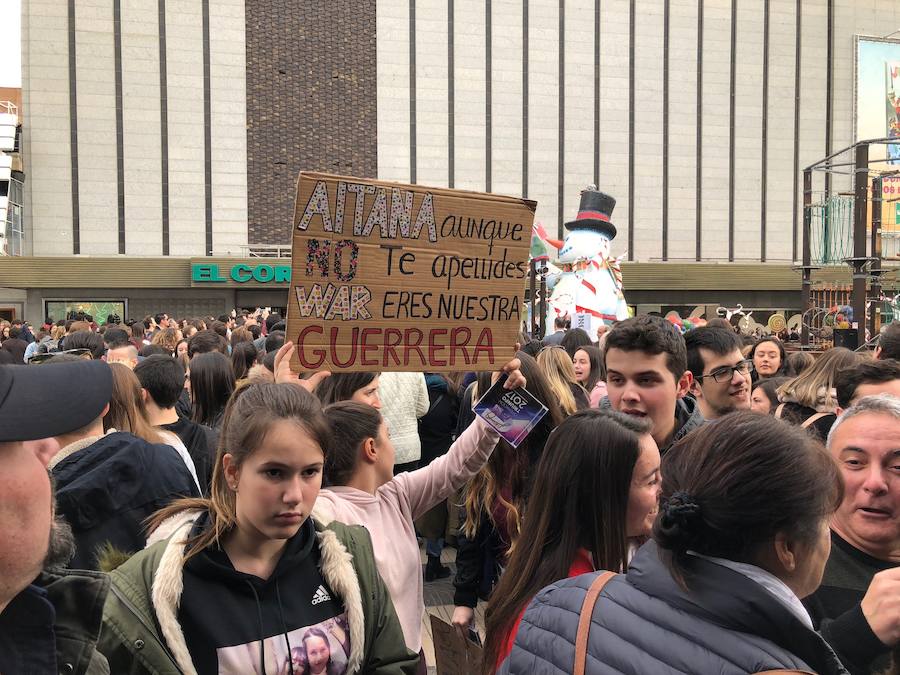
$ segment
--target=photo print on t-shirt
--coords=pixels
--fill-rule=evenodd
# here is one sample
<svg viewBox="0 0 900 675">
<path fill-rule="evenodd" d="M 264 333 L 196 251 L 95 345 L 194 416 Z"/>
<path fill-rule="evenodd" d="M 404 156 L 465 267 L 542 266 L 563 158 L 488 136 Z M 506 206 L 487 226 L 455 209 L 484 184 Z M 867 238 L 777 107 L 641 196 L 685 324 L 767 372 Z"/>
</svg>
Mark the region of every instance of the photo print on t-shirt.
<svg viewBox="0 0 900 675">
<path fill-rule="evenodd" d="M 260 640 L 241 645 L 218 648 L 217 653 L 219 675 L 262 675 L 261 665 L 265 666 L 265 675 L 342 675 L 346 673 L 350 650 L 350 635 L 348 619 L 345 613 L 320 623 L 269 637 L 262 641 L 262 650 Z"/>
</svg>

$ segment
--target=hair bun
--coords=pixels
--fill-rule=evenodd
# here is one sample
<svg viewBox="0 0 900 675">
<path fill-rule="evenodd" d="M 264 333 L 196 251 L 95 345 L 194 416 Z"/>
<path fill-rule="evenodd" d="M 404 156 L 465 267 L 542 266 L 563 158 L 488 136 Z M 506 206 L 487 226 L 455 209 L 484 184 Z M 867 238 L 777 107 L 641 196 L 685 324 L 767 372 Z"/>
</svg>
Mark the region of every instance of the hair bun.
<svg viewBox="0 0 900 675">
<path fill-rule="evenodd" d="M 663 499 L 658 520 L 654 529 L 654 537 L 662 547 L 675 551 L 682 551 L 687 549 L 698 537 L 699 526 L 702 522 L 702 511 L 700 505 L 694 497 L 685 491 L 677 491 L 669 497 Z"/>
</svg>

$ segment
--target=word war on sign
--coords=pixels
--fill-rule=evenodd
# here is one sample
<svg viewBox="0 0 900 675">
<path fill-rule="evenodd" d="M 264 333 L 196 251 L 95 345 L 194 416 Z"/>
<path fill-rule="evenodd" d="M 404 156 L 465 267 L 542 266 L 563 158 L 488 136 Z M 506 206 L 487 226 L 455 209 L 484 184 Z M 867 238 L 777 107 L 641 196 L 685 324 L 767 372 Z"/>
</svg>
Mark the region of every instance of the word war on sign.
<svg viewBox="0 0 900 675">
<path fill-rule="evenodd" d="M 522 320 L 527 265 L 535 203 L 521 198 L 301 172 L 296 195 L 288 333 L 298 346 L 292 364 L 297 370 L 418 371 L 486 370 L 503 365 L 512 354 Z"/>
</svg>

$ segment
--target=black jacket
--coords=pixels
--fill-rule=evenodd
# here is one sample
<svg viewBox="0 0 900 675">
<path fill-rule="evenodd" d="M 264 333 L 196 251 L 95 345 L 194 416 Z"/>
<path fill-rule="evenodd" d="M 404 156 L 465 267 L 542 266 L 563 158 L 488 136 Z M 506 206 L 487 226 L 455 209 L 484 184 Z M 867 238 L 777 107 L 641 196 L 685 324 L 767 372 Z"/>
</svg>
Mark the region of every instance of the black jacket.
<svg viewBox="0 0 900 675">
<path fill-rule="evenodd" d="M 504 563 L 509 550 L 509 544 L 497 531 L 486 510 L 482 508 L 474 536 L 470 538 L 465 536 L 461 527 L 457 542 L 456 574 L 454 578 L 454 605 L 475 607 L 479 597 L 486 600 L 497 580 L 500 566 Z M 539 424 L 534 427 L 523 444 L 513 452 L 525 453 L 528 457 L 521 494 L 513 495 L 524 505 L 530 496 L 534 475 L 553 427 L 551 415 L 547 414 Z M 460 411 L 460 422 L 467 407 L 466 396 L 471 400 L 471 385 L 464 396 Z M 501 439 L 495 452 L 502 451 L 505 441 Z M 465 513 L 460 520 L 465 521 Z"/>
<path fill-rule="evenodd" d="M 109 589 L 109 579 L 105 574 L 83 571 L 72 571 L 64 574 L 45 572 L 30 586 L 17 595 L 0 615 L 0 671 L 6 674 L 25 673 L 36 675 L 67 673 L 74 675 L 99 675 L 110 673 L 106 660 L 96 649 L 101 626 L 103 606 Z"/>
<path fill-rule="evenodd" d="M 174 433 L 181 439 L 194 463 L 197 477 L 204 495 L 208 496 L 210 488 L 212 473 L 215 462 L 218 438 L 219 434 L 209 427 L 192 422 L 189 418 L 179 417 L 178 421 L 174 423 L 161 425 L 162 428 Z"/>
<path fill-rule="evenodd" d="M 788 423 L 799 426 L 818 412 L 814 409 L 795 402 L 789 402 L 783 404 L 782 412 L 780 417 Z M 836 414 L 830 413 L 818 419 L 806 427 L 808 432 L 825 444 L 830 431 L 837 418 Z"/>
<path fill-rule="evenodd" d="M 810 671 L 823 675 L 847 675 L 845 670 L 827 643 L 767 590 L 739 572 L 700 558 L 691 558 L 687 592 L 678 585 L 659 558 L 657 546 L 651 540 L 638 551 L 626 574 L 611 579 L 601 592 L 593 611 L 587 650 L 587 673 L 615 672 L 624 675 L 695 673 L 725 675 L 742 675 L 782 669 Z M 574 646 L 582 602 L 596 574 L 587 574 L 557 582 L 540 591 L 525 612 L 511 653 L 498 672 L 507 675 L 570 672 L 574 658 Z"/>
<path fill-rule="evenodd" d="M 675 417 L 675 428 L 671 439 L 667 445 L 659 448 L 660 454 L 664 455 L 675 443 L 705 423 L 696 401 L 688 396 L 676 400 Z M 604 397 L 599 404 L 600 409 L 613 410 L 608 397 Z"/>
<path fill-rule="evenodd" d="M 133 552 L 144 548 L 146 541 L 144 520 L 178 497 L 199 497 L 196 485 L 182 458 L 171 446 L 151 444 L 126 432 L 114 432 L 104 436 L 91 445 L 68 456 L 52 468 L 57 484 L 57 510 L 71 526 L 76 540 L 76 554 L 71 564 L 73 568 L 98 569 L 97 550 L 108 542 L 120 551 Z"/>
<path fill-rule="evenodd" d="M 441 375 L 427 374 L 426 379 L 429 398 L 429 410 L 423 417 L 418 420 L 418 430 L 421 447 L 421 453 L 420 468 L 428 465 L 435 459 L 446 454 L 456 437 L 456 433 L 460 408 L 460 395 L 456 392 L 451 392 L 445 379 Z"/>
<path fill-rule="evenodd" d="M 271 575 L 265 580 L 236 570 L 226 553 L 216 546 L 208 547 L 184 564 L 183 587 L 178 616 L 195 667 L 200 675 L 227 671 L 223 663 L 255 665 L 259 662 L 235 651 L 235 645 L 242 645 L 246 649 L 258 648 L 265 662 L 273 657 L 274 647 L 302 645 L 304 630 L 314 625 L 327 633 L 335 633 L 344 638 L 343 649 L 332 652 L 333 662 L 346 664 L 349 653 L 349 627 L 343 601 L 327 583 L 321 573 L 322 556 L 312 519 L 307 519 L 294 536 L 289 539 L 283 553 Z M 192 537 L 212 526 L 208 514 L 202 514 L 193 526 Z M 211 616 L 245 618 L 240 621 L 210 621 Z M 230 647 L 231 655 L 221 651 Z M 224 587 L 231 592 L 222 593 Z"/>
<path fill-rule="evenodd" d="M 461 526 L 457 538 L 456 573 L 453 581 L 454 587 L 454 605 L 475 608 L 480 598 L 486 600 L 489 596 L 499 576 L 499 568 L 509 549 L 508 543 L 504 542 L 488 518 L 487 514 L 483 511 L 473 538 L 467 538 Z"/>
<path fill-rule="evenodd" d="M 891 659 L 890 648 L 882 643 L 872 630 L 862 611 L 861 603 L 875 574 L 896 567 L 896 563 L 877 559 L 858 549 L 832 531 L 831 536 L 832 548 L 820 587 L 804 601 L 817 629 L 836 652 L 850 673 L 854 675 L 888 672 Z"/>
</svg>

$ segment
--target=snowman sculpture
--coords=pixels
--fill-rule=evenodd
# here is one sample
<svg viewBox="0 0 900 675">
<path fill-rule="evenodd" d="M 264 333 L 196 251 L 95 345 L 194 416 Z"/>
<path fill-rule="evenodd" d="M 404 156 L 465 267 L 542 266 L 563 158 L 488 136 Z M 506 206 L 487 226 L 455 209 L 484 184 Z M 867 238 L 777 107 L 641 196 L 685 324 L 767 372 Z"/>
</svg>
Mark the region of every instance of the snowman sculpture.
<svg viewBox="0 0 900 675">
<path fill-rule="evenodd" d="M 536 236 L 558 251 L 557 261 L 548 263 L 547 288 L 551 294 L 548 301 L 547 326 L 552 326 L 554 319 L 560 316 L 569 316 L 572 327 L 583 328 L 592 336 L 600 324 L 608 324 L 628 317 L 628 309 L 623 293 L 622 276 L 618 261 L 610 256 L 610 243 L 616 235 L 616 229 L 610 218 L 616 202 L 614 198 L 590 186 L 581 192 L 580 207 L 575 220 L 564 224 L 568 232 L 563 242 L 547 238 L 540 225 Z"/>
</svg>

